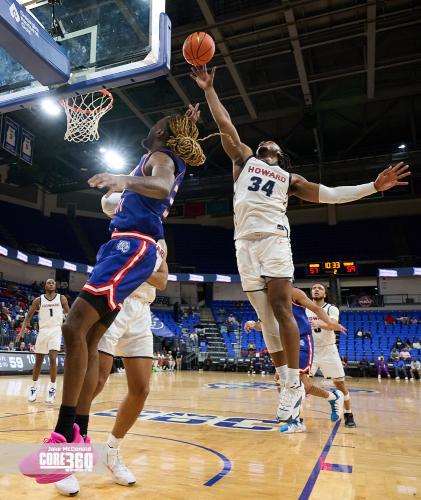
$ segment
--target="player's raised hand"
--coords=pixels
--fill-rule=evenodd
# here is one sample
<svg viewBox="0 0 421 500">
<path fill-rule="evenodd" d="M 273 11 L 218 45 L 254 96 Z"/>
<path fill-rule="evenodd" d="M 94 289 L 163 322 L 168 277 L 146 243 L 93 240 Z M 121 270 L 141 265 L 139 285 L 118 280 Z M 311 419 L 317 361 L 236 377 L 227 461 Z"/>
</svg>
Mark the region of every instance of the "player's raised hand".
<svg viewBox="0 0 421 500">
<path fill-rule="evenodd" d="M 199 102 L 195 105 L 189 104 L 187 111 L 186 111 L 185 115 L 188 119 L 194 123 L 197 123 L 200 117 Z"/>
<path fill-rule="evenodd" d="M 201 89 L 205 91 L 210 89 L 213 87 L 213 83 L 216 71 L 216 67 L 213 67 L 209 73 L 206 65 L 205 66 L 197 67 L 192 66 L 190 76 L 197 84 Z"/>
<path fill-rule="evenodd" d="M 409 166 L 404 164 L 404 162 L 400 162 L 392 166 L 390 166 L 381 172 L 377 177 L 374 183 L 374 187 L 379 191 L 385 191 L 390 189 L 396 186 L 408 185 L 408 182 L 402 180 L 410 175 Z"/>
<path fill-rule="evenodd" d="M 114 192 L 123 192 L 126 188 L 126 176 L 122 175 L 117 175 L 106 173 L 97 174 L 88 180 L 89 187 L 101 189 L 105 187 L 109 189 L 105 196 L 107 198 Z"/>
</svg>

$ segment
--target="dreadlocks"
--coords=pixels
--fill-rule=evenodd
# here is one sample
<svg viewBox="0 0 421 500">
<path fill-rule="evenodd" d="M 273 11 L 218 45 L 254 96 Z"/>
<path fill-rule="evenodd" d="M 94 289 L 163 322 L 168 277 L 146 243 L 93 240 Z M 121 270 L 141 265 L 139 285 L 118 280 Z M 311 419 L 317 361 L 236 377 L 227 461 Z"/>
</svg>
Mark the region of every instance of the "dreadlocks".
<svg viewBox="0 0 421 500">
<path fill-rule="evenodd" d="M 189 166 L 200 166 L 206 161 L 206 157 L 200 144 L 200 142 L 207 140 L 208 138 L 221 134 L 212 134 L 202 139 L 198 139 L 199 133 L 197 126 L 188 117 L 180 115 L 171 115 L 168 121 L 168 126 L 171 133 L 166 145 Z"/>
</svg>

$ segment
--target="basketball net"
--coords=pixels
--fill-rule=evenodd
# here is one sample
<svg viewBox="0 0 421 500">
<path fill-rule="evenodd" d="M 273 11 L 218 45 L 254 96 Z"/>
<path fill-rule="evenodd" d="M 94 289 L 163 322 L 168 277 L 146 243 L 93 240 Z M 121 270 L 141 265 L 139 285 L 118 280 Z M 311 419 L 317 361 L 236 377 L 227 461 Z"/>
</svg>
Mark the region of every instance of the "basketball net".
<svg viewBox="0 0 421 500">
<path fill-rule="evenodd" d="M 65 111 L 67 119 L 67 130 L 64 137 L 66 141 L 79 143 L 94 141 L 99 139 L 99 135 L 98 128 L 100 119 L 113 107 L 113 95 L 107 90 L 100 90 L 84 95 L 80 95 L 61 100 L 60 103 Z"/>
</svg>

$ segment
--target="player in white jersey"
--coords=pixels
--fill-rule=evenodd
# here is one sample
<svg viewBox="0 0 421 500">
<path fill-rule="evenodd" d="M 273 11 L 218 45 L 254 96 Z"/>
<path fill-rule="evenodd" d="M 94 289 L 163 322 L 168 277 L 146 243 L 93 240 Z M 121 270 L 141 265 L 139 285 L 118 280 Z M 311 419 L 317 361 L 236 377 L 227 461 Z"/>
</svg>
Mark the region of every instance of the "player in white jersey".
<svg viewBox="0 0 421 500">
<path fill-rule="evenodd" d="M 38 315 L 39 331 L 36 339 L 35 348 L 36 359 L 32 374 L 32 383 L 28 393 L 28 402 L 35 402 L 39 391 L 39 377 L 44 357 L 48 353 L 50 364 L 50 380 L 47 391 L 45 402 L 51 404 L 55 402 L 56 386 L 57 364 L 57 352 L 60 351 L 62 332 L 61 328 L 65 314 L 69 313 L 69 306 L 66 297 L 56 292 L 56 283 L 54 279 L 47 279 L 45 286 L 45 293 L 33 301 L 22 325 L 21 336 L 23 336 L 35 312 L 38 311 Z"/>
<path fill-rule="evenodd" d="M 164 240 L 159 240 L 157 246 L 157 262 L 154 271 L 147 281 L 138 287 L 124 302 L 121 310 L 98 343 L 99 359 L 99 372 L 98 383 L 93 393 L 85 398 L 82 390 L 81 399 L 78 404 L 76 422 L 79 426 L 81 435 L 87 440 L 90 407 L 94 398 L 102 391 L 111 371 L 114 356 L 122 357 L 128 385 L 128 391 L 119 408 L 113 428 L 108 437 L 107 460 L 106 464 L 116 483 L 125 486 L 131 486 L 135 484 L 136 478 L 121 459 L 119 448 L 124 437 L 137 420 L 149 393 L 149 384 L 154 356 L 153 349 L 153 337 L 151 329 L 151 313 L 150 306 L 156 296 L 156 289 L 165 289 L 168 278 L 168 267 L 166 261 L 166 245 Z M 78 479 L 73 475 L 55 483 L 57 490 L 63 495 L 72 496 L 78 493 L 80 489 Z M 116 194 L 108 199 L 103 199 L 103 211 L 110 216 L 119 202 L 120 196 Z"/>
<path fill-rule="evenodd" d="M 216 68 L 209 73 L 206 67 L 192 68 L 192 77 L 204 92 L 211 112 L 220 132 L 223 148 L 233 163 L 234 191 L 234 216 L 237 262 L 243 288 L 262 323 L 262 328 L 266 338 L 272 338 L 267 346 L 270 353 L 280 353 L 284 349 L 285 355 L 273 355 L 273 361 L 281 378 L 286 378 L 286 383 L 281 391 L 277 415 L 282 422 L 298 418 L 300 402 L 304 392 L 299 376 L 299 331 L 291 309 L 292 282 L 294 271 L 290 241 L 290 230 L 286 213 L 289 195 L 293 195 L 310 202 L 321 203 L 343 203 L 353 201 L 377 192 L 387 190 L 397 185 L 408 184 L 401 180 L 409 174 L 407 165 L 400 163 L 383 171 L 374 182 L 362 185 L 332 188 L 309 182 L 301 176 L 289 172 L 290 166 L 289 158 L 274 141 L 264 141 L 260 143 L 256 152 L 242 142 L 229 114 L 220 101 L 213 85 Z"/>
<path fill-rule="evenodd" d="M 336 388 L 344 394 L 344 418 L 346 427 L 356 427 L 353 415 L 351 409 L 350 395 L 345 383 L 345 374 L 341 359 L 336 344 L 336 337 L 334 329 L 316 316 L 311 310 L 307 309 L 306 312 L 312 326 L 314 343 L 314 356 L 310 374 L 314 376 L 319 368 L 325 378 L 331 378 Z M 313 284 L 311 292 L 312 300 L 317 306 L 322 307 L 332 320 L 339 322 L 339 309 L 334 305 L 326 302 L 327 295 L 324 285 L 320 284 Z"/>
</svg>

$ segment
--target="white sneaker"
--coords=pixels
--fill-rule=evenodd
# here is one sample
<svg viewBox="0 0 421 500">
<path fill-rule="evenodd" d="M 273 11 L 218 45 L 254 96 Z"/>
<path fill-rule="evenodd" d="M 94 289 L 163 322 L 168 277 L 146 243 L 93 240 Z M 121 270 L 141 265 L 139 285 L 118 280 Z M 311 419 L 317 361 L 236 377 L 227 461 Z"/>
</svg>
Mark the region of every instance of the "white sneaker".
<svg viewBox="0 0 421 500">
<path fill-rule="evenodd" d="M 299 384 L 301 385 L 296 388 L 292 388 L 287 386 L 282 387 L 280 393 L 279 403 L 277 411 L 276 417 L 279 422 L 288 422 L 291 420 L 296 420 L 299 418 L 301 405 L 305 394 L 305 390 L 303 384 Z"/>
<path fill-rule="evenodd" d="M 123 462 L 120 457 L 118 448 L 111 448 L 109 447 L 107 451 L 107 458 L 106 465 L 112 474 L 115 483 L 125 486 L 133 486 L 136 482 L 136 478 Z"/>
<path fill-rule="evenodd" d="M 381 375 L 378 375 L 378 380 L 381 380 Z"/>
<path fill-rule="evenodd" d="M 66 478 L 54 483 L 56 489 L 61 495 L 68 496 L 74 496 L 78 494 L 80 489 L 79 483 L 77 479 L 74 475 L 71 475 Z"/>
<path fill-rule="evenodd" d="M 405 377 L 405 381 L 408 381 L 408 377 Z"/>
<path fill-rule="evenodd" d="M 279 432 L 284 434 L 291 433 L 297 433 L 306 432 L 306 427 L 302 419 L 298 418 L 300 419 L 292 420 L 285 425 L 279 428 Z"/>
<path fill-rule="evenodd" d="M 48 390 L 47 397 L 46 395 L 45 403 L 50 404 L 54 404 L 55 402 L 56 392 L 56 388 L 49 385 Z"/>
<path fill-rule="evenodd" d="M 28 395 L 28 402 L 35 402 L 39 391 L 39 387 L 38 385 L 36 386 L 32 386 L 29 388 Z"/>
<path fill-rule="evenodd" d="M 332 422 L 334 422 L 338 420 L 343 416 L 344 404 L 344 394 L 340 391 L 335 389 L 335 390 L 330 391 L 335 395 L 335 400 L 329 400 L 328 402 L 330 403 L 331 409 L 331 413 L 330 418 Z"/>
<path fill-rule="evenodd" d="M 414 382 L 414 378 L 412 376 L 410 379 L 411 382 Z"/>
<path fill-rule="evenodd" d="M 400 378 L 399 376 L 394 379 L 397 380 L 397 381 L 401 379 Z"/>
</svg>

